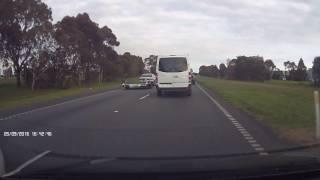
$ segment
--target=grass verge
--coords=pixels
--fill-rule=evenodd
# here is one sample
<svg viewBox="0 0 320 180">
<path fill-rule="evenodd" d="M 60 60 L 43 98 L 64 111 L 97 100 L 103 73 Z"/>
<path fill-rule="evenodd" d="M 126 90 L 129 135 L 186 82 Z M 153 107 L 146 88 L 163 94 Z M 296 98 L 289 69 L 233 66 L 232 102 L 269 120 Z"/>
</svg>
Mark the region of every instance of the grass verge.
<svg viewBox="0 0 320 180">
<path fill-rule="evenodd" d="M 61 98 L 69 96 L 78 95 L 82 93 L 90 92 L 92 91 L 104 89 L 110 89 L 120 87 L 121 81 L 117 80 L 111 82 L 95 83 L 81 87 L 75 87 L 67 89 L 38 89 L 34 91 L 27 87 L 17 88 L 15 84 L 15 79 L 11 80 L 0 80 L 0 110 L 4 110 L 17 107 L 29 105 L 36 103 L 44 102 Z M 137 76 L 132 78 L 128 78 L 128 80 L 133 82 L 137 82 Z"/>
<path fill-rule="evenodd" d="M 278 81 L 256 82 L 247 82 L 239 81 L 223 80 L 206 77 L 198 76 L 197 81 L 205 87 L 215 92 L 236 107 L 241 109 L 255 116 L 259 120 L 272 128 L 282 136 L 292 141 L 305 143 L 314 141 L 315 131 L 315 123 L 313 91 L 315 90 L 309 82 Z"/>
</svg>

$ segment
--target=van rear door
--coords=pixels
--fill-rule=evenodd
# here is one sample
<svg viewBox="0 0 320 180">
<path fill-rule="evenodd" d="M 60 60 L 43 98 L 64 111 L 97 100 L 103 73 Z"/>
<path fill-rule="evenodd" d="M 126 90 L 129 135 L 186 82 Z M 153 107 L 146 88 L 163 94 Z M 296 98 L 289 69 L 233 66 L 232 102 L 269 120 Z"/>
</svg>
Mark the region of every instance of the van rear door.
<svg viewBox="0 0 320 180">
<path fill-rule="evenodd" d="M 158 78 L 159 83 L 185 83 L 189 81 L 188 73 L 188 66 L 187 59 L 184 57 L 169 57 L 167 58 L 160 58 L 159 61 L 158 74 L 159 74 Z"/>
</svg>

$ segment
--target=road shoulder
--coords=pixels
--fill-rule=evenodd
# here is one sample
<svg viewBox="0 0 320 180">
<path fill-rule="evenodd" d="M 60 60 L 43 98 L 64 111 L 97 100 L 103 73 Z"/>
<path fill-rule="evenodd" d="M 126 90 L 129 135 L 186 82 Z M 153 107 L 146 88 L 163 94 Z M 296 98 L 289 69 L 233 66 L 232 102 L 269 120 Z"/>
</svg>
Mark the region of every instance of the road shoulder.
<svg viewBox="0 0 320 180">
<path fill-rule="evenodd" d="M 295 147 L 299 145 L 298 144 L 287 139 L 279 135 L 276 131 L 259 121 L 252 115 L 247 112 L 244 111 L 235 107 L 229 103 L 225 101 L 222 97 L 215 92 L 198 83 L 196 84 L 199 85 L 211 96 L 217 101 L 233 116 L 250 131 L 255 138 L 265 147 L 267 151 L 277 150 L 291 147 Z"/>
</svg>

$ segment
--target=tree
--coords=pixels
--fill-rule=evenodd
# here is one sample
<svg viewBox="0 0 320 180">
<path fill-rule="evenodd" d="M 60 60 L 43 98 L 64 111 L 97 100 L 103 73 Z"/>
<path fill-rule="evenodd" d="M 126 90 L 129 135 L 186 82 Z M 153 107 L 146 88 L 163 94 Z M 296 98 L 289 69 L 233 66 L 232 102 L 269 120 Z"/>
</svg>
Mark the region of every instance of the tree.
<svg viewBox="0 0 320 180">
<path fill-rule="evenodd" d="M 312 76 L 314 81 L 314 85 L 318 87 L 320 86 L 320 56 L 316 57 L 315 56 L 313 63 L 312 72 Z"/>
<path fill-rule="evenodd" d="M 144 59 L 144 62 L 146 70 L 154 74 L 156 73 L 156 69 L 157 57 L 156 55 L 150 55 L 149 57 Z"/>
<path fill-rule="evenodd" d="M 128 52 L 123 53 L 125 54 L 119 56 L 119 60 L 122 66 L 124 75 L 122 76 L 126 77 L 130 77 L 137 76 L 143 73 L 144 69 L 144 64 L 142 58 L 138 56 L 133 55 Z"/>
<path fill-rule="evenodd" d="M 52 20 L 51 13 L 51 9 L 49 9 L 47 5 L 39 0 L 2 0 L 0 3 L 0 57 L 6 61 L 11 61 L 13 65 L 16 77 L 16 83 L 19 88 L 21 85 L 21 72 L 30 62 L 32 58 L 32 51 L 34 51 L 35 45 L 37 42 L 34 35 L 40 32 L 38 31 L 42 31 L 44 26 L 50 25 Z"/>
<path fill-rule="evenodd" d="M 219 66 L 220 79 L 221 78 L 225 78 L 227 74 L 227 68 L 225 64 L 223 63 L 222 62 Z"/>
<path fill-rule="evenodd" d="M 4 78 L 7 79 L 11 78 L 13 75 L 12 68 L 10 67 L 5 69 L 4 68 L 3 75 L 4 73 Z"/>
<path fill-rule="evenodd" d="M 285 68 L 289 73 L 289 75 L 285 78 L 288 80 L 293 80 L 295 79 L 295 75 L 297 68 L 296 64 L 294 63 L 296 62 L 287 61 L 285 62 L 284 63 Z"/>
<path fill-rule="evenodd" d="M 215 78 L 219 77 L 219 70 L 216 65 L 213 65 L 209 66 L 201 66 L 199 69 L 199 74 L 203 76 L 215 77 Z"/>
<path fill-rule="evenodd" d="M 231 59 L 227 59 L 227 73 L 226 78 L 229 79 L 236 79 L 235 68 L 237 59 L 236 61 L 236 59 L 232 59 L 231 61 Z"/>
<path fill-rule="evenodd" d="M 284 78 L 283 70 L 282 72 L 279 68 L 275 68 L 273 72 L 273 74 L 272 79 L 279 80 L 283 80 Z"/>
<path fill-rule="evenodd" d="M 51 23 L 46 26 L 40 27 L 43 29 L 39 30 L 36 30 L 36 34 L 34 34 L 35 40 L 34 42 L 33 40 L 33 49 L 31 52 L 31 57 L 30 62 L 26 65 L 31 67 L 32 75 L 32 83 L 31 87 L 33 91 L 34 90 L 36 85 L 37 80 L 39 80 L 39 76 L 45 72 L 50 66 L 49 64 L 50 64 L 51 59 L 54 55 L 56 48 L 56 42 L 53 36 L 53 28 L 51 24 Z"/>
<path fill-rule="evenodd" d="M 276 67 L 271 59 L 269 59 L 264 62 L 266 68 L 268 72 L 268 79 L 272 79 L 274 70 Z"/>
<path fill-rule="evenodd" d="M 106 69 L 107 64 L 114 64 L 117 59 L 118 54 L 117 53 L 114 49 L 115 46 L 119 46 L 120 43 L 117 40 L 116 36 L 115 36 L 110 28 L 106 26 L 104 26 L 104 27 L 96 29 L 97 34 L 98 32 L 98 37 L 94 43 L 95 47 L 95 53 L 97 54 L 96 59 L 97 57 L 97 63 L 99 67 L 99 82 L 100 82 L 104 79 L 103 75 L 106 74 L 103 72 L 107 70 L 107 67 Z"/>
<path fill-rule="evenodd" d="M 302 58 L 300 58 L 297 68 L 297 71 L 296 69 L 294 80 L 298 81 L 302 81 L 306 80 L 307 74 L 307 69 L 304 63 Z"/>
<path fill-rule="evenodd" d="M 235 59 L 231 60 L 228 64 L 228 79 L 242 80 L 253 81 L 261 81 L 265 80 L 266 76 L 266 69 L 264 63 L 263 57 L 255 56 L 248 57 L 246 56 L 239 56 Z"/>
<path fill-rule="evenodd" d="M 103 80 L 104 71 L 107 70 L 111 70 L 105 66 L 113 64 L 108 61 L 116 62 L 117 55 L 113 48 L 120 44 L 117 40 L 111 29 L 106 26 L 99 28 L 98 24 L 92 21 L 87 13 L 82 13 L 84 14 L 79 14 L 75 17 L 64 17 L 61 21 L 57 23 L 56 28 L 56 37 L 61 47 L 61 55 L 64 55 L 64 59 L 66 59 L 72 67 L 71 69 L 77 74 L 73 74 L 73 78 L 78 79 L 78 84 L 81 84 L 81 81 L 84 80 L 88 82 L 93 79 L 92 74 L 98 74 L 98 78 L 100 82 Z M 78 76 L 77 78 L 74 76 Z"/>
<path fill-rule="evenodd" d="M 288 80 L 301 81 L 305 80 L 307 75 L 307 70 L 306 66 L 305 66 L 302 58 L 300 58 L 298 65 L 298 67 L 295 63 L 295 62 L 288 61 L 284 62 L 285 69 L 288 70 L 289 74 L 287 77 Z"/>
</svg>

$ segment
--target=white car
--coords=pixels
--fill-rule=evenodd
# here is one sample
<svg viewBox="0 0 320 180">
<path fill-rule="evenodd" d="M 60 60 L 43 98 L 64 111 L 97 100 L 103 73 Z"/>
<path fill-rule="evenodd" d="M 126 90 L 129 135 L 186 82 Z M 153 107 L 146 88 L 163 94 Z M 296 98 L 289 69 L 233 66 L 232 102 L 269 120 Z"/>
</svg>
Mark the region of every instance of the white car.
<svg viewBox="0 0 320 180">
<path fill-rule="evenodd" d="M 165 92 L 173 92 L 171 91 L 180 92 L 184 92 L 189 96 L 191 96 L 192 92 L 191 87 L 192 76 L 190 70 L 188 61 L 186 57 L 182 56 L 176 56 L 173 55 L 169 56 L 162 56 L 158 57 L 158 59 L 156 69 L 156 73 L 157 83 L 156 82 L 157 90 L 157 95 L 160 96 Z"/>
<path fill-rule="evenodd" d="M 153 86 L 155 84 L 156 76 L 154 74 L 150 73 L 144 73 L 146 74 L 142 74 L 139 79 L 140 82 L 143 83 L 149 84 Z"/>
</svg>

